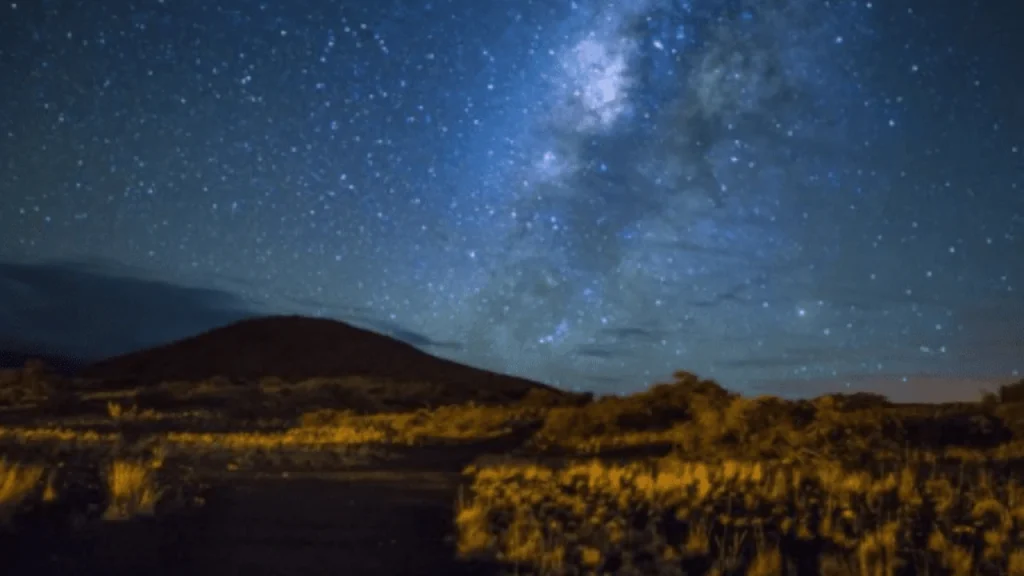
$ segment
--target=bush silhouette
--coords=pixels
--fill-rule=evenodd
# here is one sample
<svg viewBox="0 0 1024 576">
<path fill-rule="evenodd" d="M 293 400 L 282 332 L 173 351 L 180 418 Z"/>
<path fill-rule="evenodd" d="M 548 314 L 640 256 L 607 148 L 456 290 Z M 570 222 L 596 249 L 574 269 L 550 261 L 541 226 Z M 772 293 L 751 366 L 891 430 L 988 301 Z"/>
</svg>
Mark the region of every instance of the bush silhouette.
<svg viewBox="0 0 1024 576">
<path fill-rule="evenodd" d="M 42 406 L 58 414 L 64 414 L 69 407 L 75 403 L 75 396 L 69 389 L 71 383 L 52 370 L 41 360 L 29 359 L 20 370 L 0 370 L 0 405 L 35 404 Z"/>
<path fill-rule="evenodd" d="M 1015 403 L 1024 402 L 1024 378 L 1014 383 L 1000 386 L 998 394 L 1000 402 L 1005 403 Z"/>
</svg>

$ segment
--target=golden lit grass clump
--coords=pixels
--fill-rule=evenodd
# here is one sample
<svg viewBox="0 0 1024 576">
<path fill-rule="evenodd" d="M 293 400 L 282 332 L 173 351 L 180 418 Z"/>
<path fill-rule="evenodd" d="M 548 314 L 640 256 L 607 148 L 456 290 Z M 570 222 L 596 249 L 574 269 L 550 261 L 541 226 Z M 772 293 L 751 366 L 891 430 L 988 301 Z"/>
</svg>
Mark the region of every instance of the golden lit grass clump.
<svg viewBox="0 0 1024 576">
<path fill-rule="evenodd" d="M 107 468 L 105 478 L 109 501 L 103 517 L 108 520 L 124 520 L 155 515 L 156 506 L 163 492 L 158 486 L 156 479 L 156 472 L 162 463 L 158 460 L 114 459 Z"/>
<path fill-rule="evenodd" d="M 813 467 L 779 463 L 728 461 L 712 464 L 669 458 L 646 463 L 604 464 L 597 461 L 570 463 L 557 468 L 528 464 L 502 464 L 466 471 L 473 476 L 469 495 L 457 504 L 458 551 L 462 557 L 485 557 L 516 565 L 521 572 L 548 573 L 661 573 L 779 574 L 784 563 L 831 575 L 948 574 L 1024 574 L 1024 485 L 1016 478 L 995 475 L 983 467 L 951 469 L 906 464 L 883 474 L 845 469 L 838 463 L 819 463 Z"/>
<path fill-rule="evenodd" d="M 0 464 L 0 527 L 8 524 L 15 513 L 27 500 L 35 496 L 40 486 L 45 469 L 41 465 L 19 463 L 1 459 Z"/>
<path fill-rule="evenodd" d="M 157 503 L 163 494 L 163 490 L 157 485 L 156 471 L 163 465 L 160 456 L 146 459 L 115 458 L 106 468 L 104 476 L 108 502 L 104 515 L 106 520 L 122 520 L 155 515 Z M 3 458 L 0 462 L 0 527 L 9 526 L 16 513 L 25 507 L 42 502 L 53 502 L 61 497 L 55 482 L 57 477 L 55 468 L 46 475 L 46 468 L 40 464 L 12 462 Z"/>
</svg>

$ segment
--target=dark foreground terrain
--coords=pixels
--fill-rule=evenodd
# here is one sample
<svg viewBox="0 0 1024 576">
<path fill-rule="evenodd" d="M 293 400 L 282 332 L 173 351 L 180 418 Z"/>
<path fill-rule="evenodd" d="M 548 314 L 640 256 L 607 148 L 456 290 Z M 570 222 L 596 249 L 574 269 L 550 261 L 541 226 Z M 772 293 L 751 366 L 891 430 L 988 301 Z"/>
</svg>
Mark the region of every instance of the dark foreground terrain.
<svg viewBox="0 0 1024 576">
<path fill-rule="evenodd" d="M 632 396 L 591 397 L 440 363 L 411 349 L 374 338 L 346 363 L 329 358 L 332 346 L 290 344 L 286 354 L 261 351 L 282 338 L 235 328 L 93 367 L 89 377 L 61 375 L 36 362 L 0 375 L 0 575 L 216 574 L 277 575 L 330 574 L 376 575 L 561 574 L 796 576 L 1024 576 L 1024 382 L 1003 387 L 976 402 L 926 405 L 894 404 L 874 394 L 830 395 L 808 400 L 744 397 L 686 372 Z M 287 361 L 300 362 L 305 348 L 328 376 L 306 375 L 299 366 L 280 367 L 290 378 L 257 375 Z M 317 323 L 319 338 L 363 337 L 347 328 Z M 194 368 L 178 370 L 179 380 L 158 381 L 160 366 L 191 361 Z M 306 321 L 290 319 L 270 325 L 288 328 L 287 338 L 301 339 Z M 242 345 L 254 348 L 226 363 L 219 360 Z M 442 366 L 436 374 L 415 367 Z"/>
<path fill-rule="evenodd" d="M 472 421 L 456 431 L 431 422 L 391 425 L 389 414 L 416 414 L 444 405 L 497 405 L 513 403 L 533 390 L 555 397 L 563 394 L 540 383 L 481 370 L 429 355 L 403 342 L 340 322 L 291 316 L 245 320 L 177 342 L 79 367 L 71 374 L 51 359 L 0 373 L 0 438 L 7 485 L 0 490 L 0 542 L 7 574 L 105 574 L 161 571 L 168 574 L 436 574 L 493 573 L 486 563 L 456 561 L 453 512 L 465 467 L 480 455 L 511 450 L 529 438 L 522 423 L 478 429 Z M 108 518 L 113 492 L 142 492 L 147 484 L 160 493 L 115 519 Z M 111 467 L 118 462 L 157 470 L 140 481 L 114 481 Z M 319 411 L 325 422 L 296 426 L 299 420 Z M 355 427 L 335 420 L 346 413 L 364 417 Z M 52 490 L 54 474 L 62 486 Z"/>
<path fill-rule="evenodd" d="M 510 437 L 456 446 L 405 449 L 385 460 L 314 470 L 285 465 L 257 465 L 244 470 L 196 469 L 189 481 L 202 487 L 202 505 L 160 516 L 101 522 L 83 528 L 90 503 L 44 512 L 45 518 L 22 517 L 3 538 L 4 573 L 14 575 L 80 574 L 85 575 L 139 574 L 253 575 L 372 574 L 495 574 L 500 568 L 493 563 L 457 560 L 453 512 L 463 481 L 462 470 L 478 456 L 510 450 L 526 439 L 521 433 Z"/>
</svg>

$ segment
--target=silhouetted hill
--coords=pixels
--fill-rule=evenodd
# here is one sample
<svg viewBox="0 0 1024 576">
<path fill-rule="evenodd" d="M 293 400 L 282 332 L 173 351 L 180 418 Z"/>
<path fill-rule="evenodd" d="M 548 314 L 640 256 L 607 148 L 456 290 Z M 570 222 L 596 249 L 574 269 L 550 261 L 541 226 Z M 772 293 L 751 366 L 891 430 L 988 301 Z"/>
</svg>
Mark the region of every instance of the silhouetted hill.
<svg viewBox="0 0 1024 576">
<path fill-rule="evenodd" d="M 169 381 L 198 381 L 221 375 L 235 381 L 255 381 L 270 375 L 292 382 L 321 377 L 332 378 L 354 376 L 363 376 L 398 382 L 428 382 L 446 385 L 453 392 L 463 388 L 471 400 L 481 388 L 505 398 L 517 398 L 534 388 L 557 390 L 549 386 L 521 378 L 498 374 L 433 356 L 399 340 L 338 321 L 297 316 L 272 316 L 241 321 L 169 344 L 104 360 L 90 365 L 78 372 L 78 376 L 116 384 L 151 385 Z"/>
</svg>

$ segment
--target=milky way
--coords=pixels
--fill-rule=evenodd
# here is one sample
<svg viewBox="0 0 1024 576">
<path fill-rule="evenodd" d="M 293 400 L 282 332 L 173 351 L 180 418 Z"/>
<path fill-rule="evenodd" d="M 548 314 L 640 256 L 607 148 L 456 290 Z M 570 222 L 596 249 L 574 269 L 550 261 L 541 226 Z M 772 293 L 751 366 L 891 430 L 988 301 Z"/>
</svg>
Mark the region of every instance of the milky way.
<svg viewBox="0 0 1024 576">
<path fill-rule="evenodd" d="M 878 6 L 870 2 L 783 0 L 576 2 L 288 2 L 158 0 L 123 3 L 24 1 L 1 6 L 0 162 L 0 258 L 15 261 L 109 261 L 173 282 L 228 289 L 264 310 L 316 314 L 367 323 L 449 344 L 430 351 L 469 363 L 585 390 L 632 390 L 683 368 L 738 389 L 800 394 L 799 381 L 857 384 L 876 378 L 937 377 L 1005 378 L 1023 369 L 1024 112 L 1020 98 L 1024 51 L 1012 34 L 1013 9 L 947 2 Z"/>
</svg>

